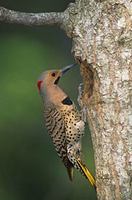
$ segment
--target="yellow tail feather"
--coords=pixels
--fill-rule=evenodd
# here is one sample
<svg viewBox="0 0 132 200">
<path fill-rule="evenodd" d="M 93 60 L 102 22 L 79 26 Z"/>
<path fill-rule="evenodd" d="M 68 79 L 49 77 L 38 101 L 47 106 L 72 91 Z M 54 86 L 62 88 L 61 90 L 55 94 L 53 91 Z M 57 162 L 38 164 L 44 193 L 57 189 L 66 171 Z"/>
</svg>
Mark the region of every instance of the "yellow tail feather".
<svg viewBox="0 0 132 200">
<path fill-rule="evenodd" d="M 91 174 L 89 170 L 87 168 L 81 161 L 77 159 L 77 162 L 85 176 L 89 181 L 94 188 L 96 189 L 95 179 L 94 178 Z"/>
</svg>

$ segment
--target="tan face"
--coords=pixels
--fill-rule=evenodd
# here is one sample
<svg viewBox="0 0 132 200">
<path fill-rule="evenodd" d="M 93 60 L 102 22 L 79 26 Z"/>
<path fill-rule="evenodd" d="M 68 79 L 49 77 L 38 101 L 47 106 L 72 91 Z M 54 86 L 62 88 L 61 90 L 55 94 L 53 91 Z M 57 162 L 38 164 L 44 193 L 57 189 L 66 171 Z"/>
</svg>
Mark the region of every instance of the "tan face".
<svg viewBox="0 0 132 200">
<path fill-rule="evenodd" d="M 39 91 L 41 90 L 42 86 L 46 86 L 56 84 L 54 85 L 58 84 L 58 82 L 60 78 L 62 75 L 62 74 L 61 70 L 50 70 L 52 71 L 47 71 L 42 74 L 37 83 L 37 84 Z"/>
<path fill-rule="evenodd" d="M 62 76 L 74 66 L 77 64 L 71 64 L 73 65 L 69 65 L 65 67 L 60 70 L 50 70 L 43 73 L 42 74 L 39 79 L 37 83 L 37 84 L 39 91 L 43 88 L 43 89 L 46 88 L 48 87 L 46 86 L 50 86 L 57 85 L 61 76 Z"/>
</svg>

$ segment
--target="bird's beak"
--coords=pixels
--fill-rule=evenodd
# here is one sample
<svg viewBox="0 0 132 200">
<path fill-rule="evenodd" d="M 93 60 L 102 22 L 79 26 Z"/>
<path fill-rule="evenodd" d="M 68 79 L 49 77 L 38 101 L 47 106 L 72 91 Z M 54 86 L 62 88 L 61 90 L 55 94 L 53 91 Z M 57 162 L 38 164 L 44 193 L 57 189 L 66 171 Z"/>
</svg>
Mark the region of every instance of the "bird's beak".
<svg viewBox="0 0 132 200">
<path fill-rule="evenodd" d="M 69 65 L 65 67 L 61 70 L 62 76 L 73 67 L 78 64 L 75 63 L 70 65 Z"/>
</svg>

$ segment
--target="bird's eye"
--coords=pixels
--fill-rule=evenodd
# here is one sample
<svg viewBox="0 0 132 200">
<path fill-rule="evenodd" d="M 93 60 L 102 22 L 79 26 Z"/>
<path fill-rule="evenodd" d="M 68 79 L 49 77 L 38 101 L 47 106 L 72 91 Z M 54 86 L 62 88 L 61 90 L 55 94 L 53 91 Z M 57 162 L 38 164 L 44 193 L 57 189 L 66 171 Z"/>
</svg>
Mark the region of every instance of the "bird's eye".
<svg viewBox="0 0 132 200">
<path fill-rule="evenodd" d="M 54 78 L 56 74 L 54 72 L 51 74 Z"/>
</svg>

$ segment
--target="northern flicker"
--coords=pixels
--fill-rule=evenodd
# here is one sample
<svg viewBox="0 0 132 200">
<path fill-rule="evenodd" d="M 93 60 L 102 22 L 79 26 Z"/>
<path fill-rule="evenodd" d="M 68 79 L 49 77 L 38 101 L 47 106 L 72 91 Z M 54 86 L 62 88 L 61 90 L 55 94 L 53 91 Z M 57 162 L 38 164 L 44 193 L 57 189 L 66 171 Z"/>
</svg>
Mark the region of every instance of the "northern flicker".
<svg viewBox="0 0 132 200">
<path fill-rule="evenodd" d="M 41 95 L 44 107 L 44 114 L 46 126 L 51 137 L 56 150 L 59 156 L 62 160 L 64 164 L 67 169 L 70 180 L 74 179 L 73 178 L 73 169 L 75 168 L 79 170 L 89 181 L 91 185 L 95 187 L 95 181 L 93 177 L 81 159 L 81 139 L 83 135 L 84 131 L 84 122 L 81 118 L 81 116 L 79 112 L 76 108 L 74 104 L 64 91 L 58 86 L 59 79 L 71 68 L 76 64 L 71 65 L 67 66 L 61 70 L 51 70 L 43 72 L 39 79 L 38 80 L 37 84 L 40 94 Z"/>
</svg>

